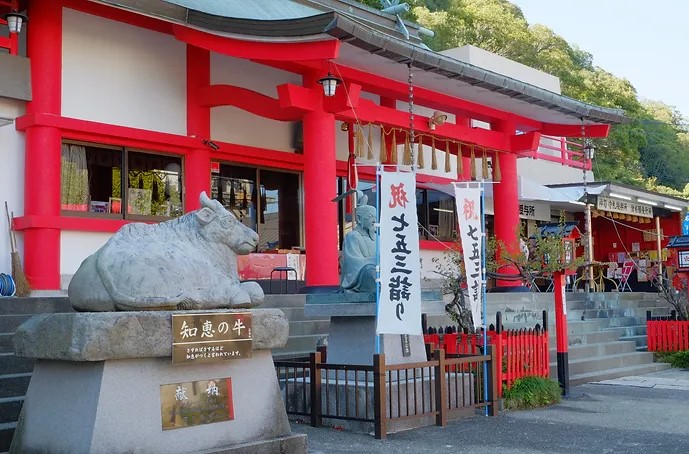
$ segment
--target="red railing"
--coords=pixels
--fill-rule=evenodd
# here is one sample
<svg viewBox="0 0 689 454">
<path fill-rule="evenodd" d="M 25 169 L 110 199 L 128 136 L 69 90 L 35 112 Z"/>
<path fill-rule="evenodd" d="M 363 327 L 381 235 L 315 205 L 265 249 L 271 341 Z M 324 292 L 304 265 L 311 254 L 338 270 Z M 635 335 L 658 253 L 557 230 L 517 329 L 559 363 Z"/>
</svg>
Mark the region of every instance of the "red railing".
<svg viewBox="0 0 689 454">
<path fill-rule="evenodd" d="M 647 350 L 654 352 L 673 352 L 689 350 L 689 321 L 669 320 L 647 320 Z"/>
<path fill-rule="evenodd" d="M 591 170 L 591 162 L 584 159 L 583 145 L 579 142 L 569 141 L 563 137 L 555 137 L 542 135 L 538 150 L 521 153 L 519 157 L 527 157 L 559 163 L 573 168 Z"/>
<path fill-rule="evenodd" d="M 6 37 L 0 37 L 0 49 L 7 49 L 10 55 L 17 55 L 18 51 L 18 34 L 13 33 Z M 0 0 L 0 14 L 11 11 L 17 11 L 18 7 L 18 0 Z M 5 20 L 0 18 L 0 27 L 4 27 L 6 31 L 7 22 Z"/>
<path fill-rule="evenodd" d="M 517 379 L 527 376 L 549 377 L 549 348 L 548 331 L 541 329 L 538 324 L 535 329 L 503 330 L 498 322 L 500 332 L 491 329 L 486 333 L 488 346 L 492 344 L 495 348 L 497 368 L 496 375 L 496 381 L 509 389 Z M 481 354 L 484 342 L 482 333 L 474 334 L 454 333 L 440 335 L 436 334 L 424 334 L 424 341 L 433 345 L 434 349 L 444 349 L 448 355 L 454 354 L 471 355 Z M 502 397 L 503 386 L 499 386 L 498 393 Z"/>
</svg>

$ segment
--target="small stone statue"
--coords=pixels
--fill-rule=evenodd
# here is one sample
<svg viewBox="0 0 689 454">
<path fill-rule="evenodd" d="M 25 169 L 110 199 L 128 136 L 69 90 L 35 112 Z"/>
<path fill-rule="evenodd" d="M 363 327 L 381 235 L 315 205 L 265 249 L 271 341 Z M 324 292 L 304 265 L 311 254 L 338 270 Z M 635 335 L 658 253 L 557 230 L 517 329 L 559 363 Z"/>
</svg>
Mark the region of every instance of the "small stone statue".
<svg viewBox="0 0 689 454">
<path fill-rule="evenodd" d="M 377 219 L 376 208 L 367 204 L 367 196 L 357 190 L 358 200 L 356 211 L 356 227 L 344 238 L 341 280 L 341 286 L 345 291 L 356 292 L 376 292 L 376 233 L 375 224 Z"/>
<path fill-rule="evenodd" d="M 68 290 L 70 301 L 77 311 L 106 311 L 175 310 L 252 307 L 261 303 L 265 297 L 261 288 L 257 282 L 240 282 L 237 270 L 237 256 L 252 253 L 258 242 L 258 235 L 240 222 L 216 200 L 211 200 L 203 191 L 199 197 L 202 208 L 175 219 L 157 224 L 132 223 L 125 226 L 112 236 L 106 244 L 83 262 L 71 280 Z"/>
</svg>

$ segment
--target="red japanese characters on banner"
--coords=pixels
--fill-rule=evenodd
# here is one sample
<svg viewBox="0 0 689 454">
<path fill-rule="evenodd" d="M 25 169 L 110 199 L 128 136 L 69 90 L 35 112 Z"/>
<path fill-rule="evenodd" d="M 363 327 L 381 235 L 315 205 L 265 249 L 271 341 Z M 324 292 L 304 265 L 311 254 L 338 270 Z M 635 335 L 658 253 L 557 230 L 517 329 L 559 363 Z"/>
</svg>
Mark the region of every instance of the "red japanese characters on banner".
<svg viewBox="0 0 689 454">
<path fill-rule="evenodd" d="M 482 289 L 482 256 L 484 236 L 482 231 L 481 198 L 482 187 L 472 188 L 455 185 L 455 190 L 457 213 L 459 221 L 460 236 L 463 253 L 464 263 L 469 293 L 469 300 L 474 326 L 478 328 L 482 323 L 481 311 L 483 294 Z"/>
<path fill-rule="evenodd" d="M 421 291 L 419 247 L 416 206 L 415 177 L 413 173 L 405 172 L 383 172 L 381 178 L 381 209 L 379 238 L 380 252 L 380 293 L 377 318 L 377 333 L 421 335 Z"/>
</svg>

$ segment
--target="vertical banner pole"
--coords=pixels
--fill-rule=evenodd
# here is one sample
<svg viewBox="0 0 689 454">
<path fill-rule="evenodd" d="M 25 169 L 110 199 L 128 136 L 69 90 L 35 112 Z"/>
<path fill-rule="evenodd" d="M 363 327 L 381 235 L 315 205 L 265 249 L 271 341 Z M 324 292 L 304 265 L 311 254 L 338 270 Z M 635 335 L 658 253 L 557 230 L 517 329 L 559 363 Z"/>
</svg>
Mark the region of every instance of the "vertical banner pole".
<svg viewBox="0 0 689 454">
<path fill-rule="evenodd" d="M 564 273 L 560 271 L 553 273 L 553 281 L 555 297 L 556 336 L 557 367 L 558 375 L 558 381 L 565 397 L 569 397 L 569 380 L 568 357 L 567 313 L 566 308 Z"/>
<path fill-rule="evenodd" d="M 380 185 L 381 179 L 381 173 L 383 169 L 381 165 L 378 165 L 376 169 L 376 178 L 375 182 L 376 194 L 376 212 L 377 216 L 376 225 L 376 325 L 379 312 L 381 287 L 380 276 L 380 222 L 381 218 L 380 207 L 380 199 L 381 189 Z M 376 331 L 375 338 L 375 353 L 380 355 L 380 335 Z"/>
</svg>

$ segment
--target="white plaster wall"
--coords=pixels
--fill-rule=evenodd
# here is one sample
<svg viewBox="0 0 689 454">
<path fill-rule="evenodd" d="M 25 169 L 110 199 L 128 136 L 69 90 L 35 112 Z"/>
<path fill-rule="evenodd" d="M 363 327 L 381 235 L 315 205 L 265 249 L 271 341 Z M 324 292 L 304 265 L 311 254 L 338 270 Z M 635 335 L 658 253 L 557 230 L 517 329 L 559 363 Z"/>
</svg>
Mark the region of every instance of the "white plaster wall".
<svg viewBox="0 0 689 454">
<path fill-rule="evenodd" d="M 517 160 L 517 172 L 519 176 L 524 177 L 544 185 L 562 183 L 582 183 L 584 178 L 582 169 L 577 169 L 557 163 L 538 159 L 523 158 Z M 588 182 L 594 181 L 593 172 L 587 170 L 586 177 Z"/>
<path fill-rule="evenodd" d="M 293 145 L 295 126 L 293 122 L 278 121 L 260 117 L 234 107 L 216 107 L 211 110 L 211 136 L 213 140 L 217 140 L 287 152 L 294 152 Z M 250 61 L 213 53 L 211 53 L 211 84 L 228 84 L 243 87 L 277 99 L 277 86 L 286 83 L 302 85 L 301 76 L 255 63 Z"/>
<path fill-rule="evenodd" d="M 443 51 L 441 53 L 448 56 L 494 72 L 559 94 L 561 93 L 559 78 L 549 74 L 474 46 L 469 45 Z"/>
<path fill-rule="evenodd" d="M 0 127 L 0 273 L 11 274 L 11 252 L 9 236 L 9 230 L 5 213 L 4 202 L 8 204 L 9 210 L 14 212 L 15 217 L 23 216 L 24 200 L 24 134 L 16 131 L 14 123 Z M 24 113 L 24 102 L 0 98 L 0 117 L 9 118 L 16 118 Z M 23 256 L 23 232 L 15 232 L 21 258 Z"/>
<path fill-rule="evenodd" d="M 64 8 L 63 13 L 63 51 L 62 112 L 63 116 L 150 130 L 186 135 L 186 45 L 171 36 Z"/>
<path fill-rule="evenodd" d="M 100 232 L 84 232 L 61 230 L 60 255 L 61 288 L 66 289 L 70 279 L 79 267 L 84 259 L 95 252 L 106 243 L 113 234 Z"/>
</svg>

